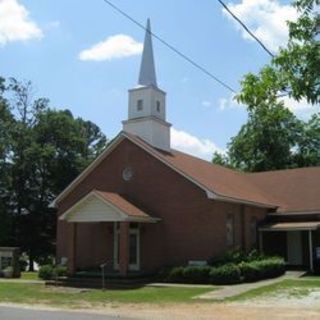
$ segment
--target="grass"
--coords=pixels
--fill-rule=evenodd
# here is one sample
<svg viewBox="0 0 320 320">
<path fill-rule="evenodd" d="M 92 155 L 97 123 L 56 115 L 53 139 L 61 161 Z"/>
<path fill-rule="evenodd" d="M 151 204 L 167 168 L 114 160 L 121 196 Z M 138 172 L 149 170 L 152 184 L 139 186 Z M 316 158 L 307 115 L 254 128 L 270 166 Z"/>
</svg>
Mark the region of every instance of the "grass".
<svg viewBox="0 0 320 320">
<path fill-rule="evenodd" d="M 0 302 L 6 302 L 36 304 L 45 304 L 57 306 L 64 306 L 74 308 L 89 304 L 90 305 L 101 305 L 112 302 L 121 303 L 156 303 L 160 304 L 167 303 L 193 302 L 192 298 L 196 296 L 213 290 L 213 287 L 202 288 L 198 287 L 191 288 L 187 287 L 180 288 L 176 287 L 144 287 L 137 289 L 108 290 L 104 291 L 98 290 L 72 290 L 59 287 L 46 287 L 42 284 L 8 283 L 0 283 Z"/>
<path fill-rule="evenodd" d="M 21 278 L 19 279 L 26 280 L 39 280 L 38 275 L 38 273 L 36 272 L 21 272 Z"/>
<path fill-rule="evenodd" d="M 290 297 L 301 297 L 305 296 L 309 294 L 311 290 L 320 290 L 320 278 L 313 277 L 308 279 L 303 278 L 301 279 L 287 279 L 280 282 L 265 286 L 250 290 L 241 294 L 225 299 L 225 301 L 239 301 L 265 297 L 272 296 L 283 293 Z"/>
</svg>

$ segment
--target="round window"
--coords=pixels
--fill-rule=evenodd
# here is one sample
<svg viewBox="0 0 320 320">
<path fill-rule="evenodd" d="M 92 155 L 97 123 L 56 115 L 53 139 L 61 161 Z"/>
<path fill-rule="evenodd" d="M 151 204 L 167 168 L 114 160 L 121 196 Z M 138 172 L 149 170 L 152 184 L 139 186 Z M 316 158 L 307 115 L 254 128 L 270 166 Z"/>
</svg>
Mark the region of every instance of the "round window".
<svg viewBox="0 0 320 320">
<path fill-rule="evenodd" d="M 123 169 L 122 174 L 122 178 L 126 181 L 130 181 L 132 179 L 133 175 L 133 171 L 131 167 L 127 167 Z"/>
</svg>

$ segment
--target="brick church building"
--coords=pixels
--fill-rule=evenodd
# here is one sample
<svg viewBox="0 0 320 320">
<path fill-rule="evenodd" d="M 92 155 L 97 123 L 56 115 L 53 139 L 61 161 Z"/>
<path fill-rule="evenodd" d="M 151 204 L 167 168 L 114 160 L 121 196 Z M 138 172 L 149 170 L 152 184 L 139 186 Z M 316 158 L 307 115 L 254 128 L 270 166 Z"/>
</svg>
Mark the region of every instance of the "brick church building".
<svg viewBox="0 0 320 320">
<path fill-rule="evenodd" d="M 129 91 L 128 119 L 123 122 L 123 129 L 98 158 L 91 163 L 53 202 L 58 211 L 57 244 L 57 257 L 59 262 L 67 263 L 69 273 L 73 274 L 79 270 L 99 269 L 100 264 L 106 263 L 109 270 L 124 276 L 134 273 L 152 273 L 166 266 L 185 265 L 191 262 L 200 264 L 229 250 L 240 249 L 247 251 L 258 248 L 268 254 L 282 255 L 289 265 L 303 267 L 313 270 L 319 262 L 320 254 L 320 167 L 285 170 L 257 173 L 244 173 L 225 168 L 172 149 L 170 145 L 170 124 L 166 119 L 166 93 L 157 86 L 150 27 L 149 21 L 145 39 L 138 85 Z"/>
</svg>

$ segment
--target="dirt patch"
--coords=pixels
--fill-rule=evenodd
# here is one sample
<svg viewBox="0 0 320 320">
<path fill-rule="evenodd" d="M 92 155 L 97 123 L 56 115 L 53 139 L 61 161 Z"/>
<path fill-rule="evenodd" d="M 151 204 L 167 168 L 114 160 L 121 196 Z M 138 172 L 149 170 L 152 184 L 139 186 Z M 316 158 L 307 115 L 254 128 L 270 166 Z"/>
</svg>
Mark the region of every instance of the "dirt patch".
<svg viewBox="0 0 320 320">
<path fill-rule="evenodd" d="M 280 307 L 310 309 L 317 309 L 320 313 L 320 303 L 319 305 L 320 297 L 320 293 L 319 289 L 305 289 L 301 290 L 301 288 L 289 288 L 287 289 L 283 289 L 279 292 L 274 292 L 274 294 L 270 295 L 263 296 L 245 301 L 238 302 L 232 303 L 235 305 L 257 306 L 274 307 Z"/>
</svg>

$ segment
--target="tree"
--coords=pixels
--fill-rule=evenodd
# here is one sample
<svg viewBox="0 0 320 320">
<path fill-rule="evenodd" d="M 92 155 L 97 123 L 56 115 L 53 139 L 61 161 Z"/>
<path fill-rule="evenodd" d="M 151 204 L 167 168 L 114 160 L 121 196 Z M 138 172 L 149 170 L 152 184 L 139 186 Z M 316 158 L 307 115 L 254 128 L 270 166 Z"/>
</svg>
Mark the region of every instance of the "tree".
<svg viewBox="0 0 320 320">
<path fill-rule="evenodd" d="M 10 175 L 11 165 L 8 161 L 9 156 L 10 152 L 10 129 L 13 123 L 13 118 L 11 114 L 10 108 L 7 101 L 3 95 L 6 89 L 5 86 L 5 80 L 0 77 L 0 178 L 0 222 L 0 245 L 4 245 L 6 243 L 11 243 L 12 241 L 11 237 L 12 231 L 12 221 L 10 213 L 10 208 L 11 204 L 10 199 L 10 182 L 11 184 Z"/>
<path fill-rule="evenodd" d="M 79 118 L 74 118 L 70 110 L 59 110 L 49 109 L 49 99 L 32 99 L 32 87 L 30 82 L 20 82 L 12 78 L 7 87 L 9 118 L 11 118 L 10 129 L 7 133 L 10 147 L 10 151 L 6 153 L 6 163 L 10 165 L 8 181 L 1 177 L 0 183 L 4 184 L 10 195 L 10 200 L 3 204 L 7 216 L 11 218 L 12 223 L 11 230 L 12 239 L 6 238 L 6 242 L 12 244 L 20 246 L 29 256 L 31 271 L 34 261 L 44 261 L 49 255 L 54 254 L 56 212 L 48 206 L 54 198 L 100 153 L 105 146 L 107 141 L 100 128 L 93 123 Z"/>
<path fill-rule="evenodd" d="M 319 4 L 319 0 L 299 0 L 293 3 L 301 13 L 297 22 L 289 22 L 289 42 L 285 48 L 281 48 L 279 54 L 274 57 L 269 65 L 264 66 L 258 74 L 248 73 L 241 82 L 241 91 L 236 97 L 237 101 L 247 106 L 248 114 L 248 122 L 242 126 L 237 136 L 233 137 L 228 145 L 228 150 L 221 163 L 221 155 L 215 154 L 212 162 L 247 171 L 259 171 L 316 165 L 320 165 L 319 143 L 320 139 L 320 125 L 319 116 L 315 115 L 308 123 L 296 118 L 285 106 L 279 97 L 283 95 L 288 95 L 297 100 L 304 98 L 311 103 L 315 104 L 320 102 L 320 48 L 318 39 L 320 23 L 319 13 L 315 13 L 315 6 Z"/>
<path fill-rule="evenodd" d="M 280 48 L 280 51 L 271 63 L 277 68 L 279 73 L 284 77 L 290 96 L 299 101 L 304 97 L 310 103 L 315 104 L 320 103 L 320 26 L 320 14 L 319 10 L 320 0 L 298 0 L 293 3 L 300 15 L 296 22 L 288 22 L 289 28 L 289 40 L 286 48 Z"/>
</svg>

